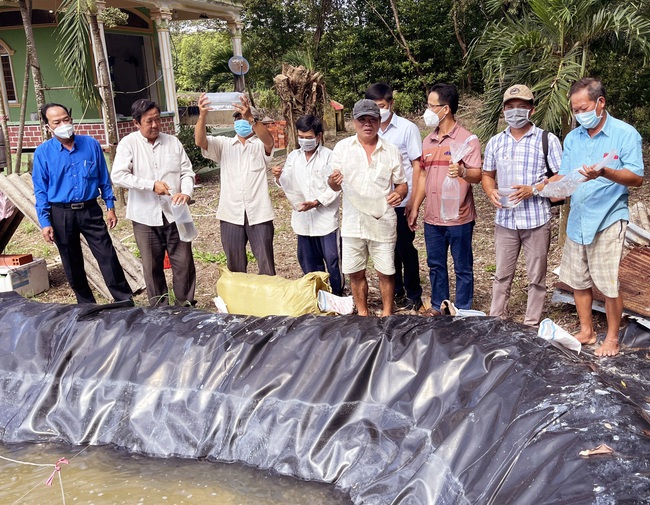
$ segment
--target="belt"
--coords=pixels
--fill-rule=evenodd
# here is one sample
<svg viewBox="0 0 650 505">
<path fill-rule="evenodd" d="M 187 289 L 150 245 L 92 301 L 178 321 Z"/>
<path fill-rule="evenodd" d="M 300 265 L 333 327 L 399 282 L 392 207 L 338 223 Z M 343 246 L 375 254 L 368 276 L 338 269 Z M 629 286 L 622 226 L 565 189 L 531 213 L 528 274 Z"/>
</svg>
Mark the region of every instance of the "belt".
<svg viewBox="0 0 650 505">
<path fill-rule="evenodd" d="M 81 210 L 85 208 L 89 208 L 98 205 L 96 198 L 88 201 L 80 202 L 64 203 L 54 202 L 50 202 L 50 205 L 54 207 L 73 210 Z"/>
</svg>

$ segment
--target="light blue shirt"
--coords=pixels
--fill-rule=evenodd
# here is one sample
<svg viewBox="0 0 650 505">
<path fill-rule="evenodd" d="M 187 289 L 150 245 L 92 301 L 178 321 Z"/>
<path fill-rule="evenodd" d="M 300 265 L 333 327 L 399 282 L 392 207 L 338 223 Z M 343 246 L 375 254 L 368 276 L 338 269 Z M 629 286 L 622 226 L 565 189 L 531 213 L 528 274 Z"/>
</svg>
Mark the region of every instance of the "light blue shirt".
<svg viewBox="0 0 650 505">
<path fill-rule="evenodd" d="M 608 168 L 619 170 L 625 168 L 642 177 L 644 173 L 641 137 L 634 127 L 608 114 L 604 126 L 594 137 L 590 137 L 586 129 L 580 126 L 569 133 L 565 139 L 562 163 L 559 174 L 566 175 L 572 171 L 585 165 L 589 166 L 601 161 L 611 150 L 616 149 L 616 158 L 608 164 Z M 582 183 L 571 197 L 571 207 L 567 227 L 567 235 L 573 241 L 579 244 L 587 245 L 592 243 L 596 235 L 617 221 L 629 219 L 628 202 L 628 188 L 603 177 Z"/>
<path fill-rule="evenodd" d="M 378 133 L 381 138 L 397 146 L 402 157 L 403 166 L 408 186 L 408 193 L 399 206 L 404 207 L 410 197 L 412 191 L 413 177 L 413 170 L 411 162 L 421 157 L 422 153 L 422 139 L 418 127 L 412 122 L 393 113 L 390 122 L 383 132 L 380 126 Z"/>
</svg>

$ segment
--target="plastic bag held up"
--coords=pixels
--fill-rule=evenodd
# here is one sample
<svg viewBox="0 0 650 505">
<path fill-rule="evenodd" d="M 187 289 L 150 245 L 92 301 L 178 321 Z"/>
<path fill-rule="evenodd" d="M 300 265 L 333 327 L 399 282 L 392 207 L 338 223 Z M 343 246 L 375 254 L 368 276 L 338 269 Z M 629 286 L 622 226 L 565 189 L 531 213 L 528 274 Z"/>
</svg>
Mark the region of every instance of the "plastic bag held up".
<svg viewBox="0 0 650 505">
<path fill-rule="evenodd" d="M 446 221 L 458 219 L 459 215 L 460 199 L 460 184 L 457 178 L 452 178 L 447 176 L 442 184 L 441 193 L 441 218 Z M 455 142 L 451 142 L 450 147 L 452 163 L 459 163 L 462 159 L 470 150 L 469 140 L 473 137 L 469 137 L 464 143 Z"/>
<path fill-rule="evenodd" d="M 541 196 L 548 198 L 562 198 L 571 196 L 581 184 L 588 180 L 578 171 L 582 168 L 576 168 L 568 174 L 558 181 L 549 182 L 540 193 Z M 615 159 L 617 153 L 615 149 L 612 149 L 601 161 L 594 165 L 594 170 L 599 170 Z"/>
</svg>

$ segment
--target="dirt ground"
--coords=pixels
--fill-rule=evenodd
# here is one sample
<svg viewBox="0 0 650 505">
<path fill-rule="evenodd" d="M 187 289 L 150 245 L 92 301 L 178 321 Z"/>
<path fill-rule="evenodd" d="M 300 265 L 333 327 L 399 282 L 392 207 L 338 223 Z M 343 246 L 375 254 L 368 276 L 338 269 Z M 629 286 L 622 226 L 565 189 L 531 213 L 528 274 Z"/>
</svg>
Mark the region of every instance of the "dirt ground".
<svg viewBox="0 0 650 505">
<path fill-rule="evenodd" d="M 213 297 L 217 295 L 216 288 L 220 266 L 225 265 L 225 258 L 220 244 L 219 222 L 214 218 L 219 200 L 219 186 L 218 173 L 213 171 L 212 175 L 201 176 L 194 194 L 195 203 L 190 207 L 200 235 L 193 245 L 197 274 L 197 308 L 210 311 L 214 310 Z M 474 308 L 489 313 L 492 280 L 495 267 L 493 235 L 495 209 L 489 202 L 479 185 L 473 188 L 478 217 L 474 231 L 473 245 L 475 282 Z M 36 258 L 45 258 L 48 263 L 51 287 L 48 291 L 35 297 L 40 302 L 74 303 L 75 299 L 65 279 L 62 267 L 57 262 L 57 250 L 43 241 L 39 229 L 31 223 L 24 221 L 6 250 L 6 254 L 32 253 Z M 302 275 L 296 256 L 296 237 L 290 225 L 291 209 L 283 193 L 271 182 L 269 186 L 276 215 L 274 248 L 277 274 L 290 279 L 295 279 Z M 570 332 L 579 330 L 574 306 L 563 304 L 551 304 L 552 286 L 557 279 L 551 272 L 558 267 L 561 257 L 561 250 L 558 246 L 558 223 L 559 207 L 553 208 L 553 232 L 549 256 L 547 302 L 544 316 L 551 318 Z M 522 322 L 525 311 L 527 280 L 522 257 L 513 283 L 509 315 L 515 321 Z M 422 225 L 421 223 L 416 235 L 415 245 L 419 252 L 421 281 L 424 291 L 423 299 L 429 300 L 430 290 Z M 117 207 L 120 222 L 113 232 L 138 255 L 130 223 L 124 217 L 125 209 Z M 369 269 L 370 307 L 373 312 L 380 309 L 380 299 L 376 274 Z M 630 190 L 630 204 L 640 200 L 647 201 L 650 190 L 646 174 L 646 183 L 640 188 Z M 472 129 L 473 107 L 460 108 L 458 120 Z M 595 320 L 598 331 L 603 331 L 605 321 L 603 315 L 596 313 Z M 250 254 L 249 273 L 257 273 L 257 265 Z M 147 304 L 145 294 L 139 294 L 136 298 L 136 303 L 142 305 Z M 280 156 L 273 160 L 273 165 L 284 163 L 285 156 Z M 450 277 L 453 291 L 453 265 L 449 257 Z M 646 151 L 646 165 L 649 160 Z"/>
</svg>

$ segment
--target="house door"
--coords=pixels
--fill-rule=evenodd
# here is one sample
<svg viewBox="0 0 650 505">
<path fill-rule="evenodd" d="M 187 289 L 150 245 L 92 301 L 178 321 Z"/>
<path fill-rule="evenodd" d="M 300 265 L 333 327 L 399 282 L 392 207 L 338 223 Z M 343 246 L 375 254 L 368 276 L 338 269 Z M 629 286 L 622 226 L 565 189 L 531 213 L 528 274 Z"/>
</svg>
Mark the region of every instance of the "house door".
<svg viewBox="0 0 650 505">
<path fill-rule="evenodd" d="M 140 35 L 129 35 L 106 33 L 105 37 L 109 62 L 110 74 L 115 95 L 114 101 L 117 115 L 130 116 L 132 103 L 141 98 L 153 99 L 149 87 L 150 83 L 148 68 L 152 67 L 146 55 L 152 52 L 146 50 L 145 44 L 150 39 Z"/>
</svg>

